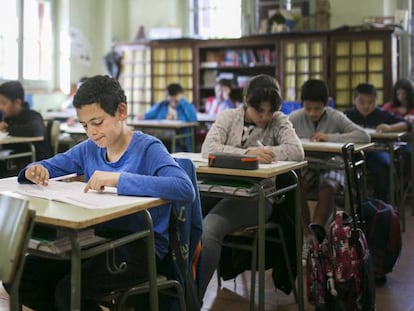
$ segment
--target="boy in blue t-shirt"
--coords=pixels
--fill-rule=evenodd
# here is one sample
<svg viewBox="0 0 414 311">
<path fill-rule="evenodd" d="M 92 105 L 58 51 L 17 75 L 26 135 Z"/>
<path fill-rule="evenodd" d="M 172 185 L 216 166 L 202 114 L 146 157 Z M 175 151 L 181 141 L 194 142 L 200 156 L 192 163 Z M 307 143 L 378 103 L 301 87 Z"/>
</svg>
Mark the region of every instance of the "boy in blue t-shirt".
<svg viewBox="0 0 414 311">
<path fill-rule="evenodd" d="M 159 197 L 184 204 L 194 201 L 195 193 L 193 185 L 187 174 L 174 160 L 160 141 L 152 136 L 130 130 L 125 121 L 128 115 L 126 97 L 118 81 L 107 76 L 95 76 L 88 79 L 81 85 L 74 98 L 73 104 L 76 109 L 78 119 L 85 129 L 88 139 L 76 145 L 64 153 L 58 154 L 49 159 L 31 164 L 19 173 L 18 179 L 19 183 L 33 183 L 47 186 L 50 178 L 72 173 L 85 176 L 86 184 L 84 191 L 96 190 L 100 192 L 105 191 L 105 187 L 116 187 L 119 195 L 151 197 Z M 107 270 L 107 253 L 101 254 L 82 261 L 81 300 L 81 310 L 101 310 L 93 299 L 118 288 L 123 288 L 148 279 L 146 247 L 143 239 L 115 248 L 117 262 L 125 262 L 127 269 L 114 274 Z M 70 278 L 70 261 L 57 260 L 28 256 L 23 274 L 20 290 L 20 297 L 23 304 L 35 310 L 67 310 L 70 303 L 71 289 Z M 161 262 L 168 252 L 168 227 L 171 209 L 171 203 L 150 209 L 154 228 L 157 263 Z M 137 213 L 107 222 L 94 227 L 98 233 L 113 233 L 117 235 L 123 235 L 142 230 L 145 224 L 143 218 Z"/>
<path fill-rule="evenodd" d="M 368 83 L 361 83 L 353 90 L 353 101 L 354 107 L 344 112 L 353 122 L 363 127 L 374 129 L 378 132 L 396 132 L 411 131 L 412 127 L 410 122 L 396 115 L 384 110 L 377 106 L 377 91 L 374 86 Z M 390 155 L 386 152 L 366 152 L 366 165 L 368 172 L 374 175 L 374 197 L 389 203 L 389 177 Z"/>
</svg>

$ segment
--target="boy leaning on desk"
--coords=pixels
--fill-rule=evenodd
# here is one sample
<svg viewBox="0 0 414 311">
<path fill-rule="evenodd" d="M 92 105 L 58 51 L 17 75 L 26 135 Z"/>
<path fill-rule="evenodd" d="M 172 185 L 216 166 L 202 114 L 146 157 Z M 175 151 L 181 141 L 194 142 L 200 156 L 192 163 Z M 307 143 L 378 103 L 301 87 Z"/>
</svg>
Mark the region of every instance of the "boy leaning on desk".
<svg viewBox="0 0 414 311">
<path fill-rule="evenodd" d="M 377 90 L 372 84 L 366 83 L 361 83 L 353 90 L 353 101 L 354 107 L 344 112 L 349 119 L 361 126 L 365 128 L 375 129 L 376 132 L 398 132 L 411 131 L 412 125 L 410 121 L 404 119 L 377 106 Z M 367 171 L 374 176 L 373 182 L 374 186 L 374 197 L 390 203 L 389 184 L 389 178 L 390 156 L 389 152 L 367 152 L 365 155 Z"/>
<path fill-rule="evenodd" d="M 293 112 L 289 117 L 299 137 L 303 139 L 310 139 L 311 141 L 330 142 L 344 142 L 364 143 L 370 141 L 370 137 L 362 128 L 351 121 L 341 112 L 329 107 L 328 102 L 329 95 L 327 86 L 323 80 L 312 79 L 305 82 L 301 89 L 301 94 L 302 108 Z M 310 246 L 310 233 L 309 229 L 310 219 L 310 210 L 307 201 L 307 197 L 311 189 L 317 188 L 318 203 L 315 208 L 312 222 L 323 227 L 327 225 L 328 220 L 333 211 L 335 200 L 335 194 L 344 186 L 344 171 L 335 168 L 323 167 L 312 167 L 311 163 L 311 159 L 308 158 L 310 166 L 303 169 L 301 183 L 302 193 L 301 197 L 302 201 L 302 210 L 304 230 L 304 241 L 302 259 L 306 261 L 306 257 Z M 323 159 L 324 155 L 318 153 L 317 158 Z M 333 154 L 327 154 L 326 157 L 331 158 Z M 312 156 L 307 153 L 307 157 Z"/>
<path fill-rule="evenodd" d="M 280 87 L 275 79 L 267 75 L 259 75 L 251 78 L 243 92 L 243 106 L 238 108 L 223 111 L 212 126 L 207 135 L 201 150 L 203 157 L 207 157 L 211 152 L 227 152 L 237 154 L 247 154 L 256 155 L 261 163 L 270 163 L 274 161 L 303 161 L 304 153 L 300 141 L 287 117 L 279 109 L 282 101 Z M 203 197 L 202 205 L 203 211 L 206 215 L 203 220 L 203 233 L 202 237 L 203 247 L 201 274 L 201 285 L 203 295 L 219 263 L 223 240 L 226 235 L 242 227 L 254 226 L 258 224 L 257 201 L 240 198 L 224 198 L 219 201 L 209 202 Z M 266 218 L 270 217 L 273 203 L 268 201 L 266 208 Z"/>
<path fill-rule="evenodd" d="M 104 191 L 106 187 L 116 187 L 119 195 L 159 197 L 172 201 L 185 203 L 194 201 L 195 195 L 194 188 L 186 172 L 180 168 L 159 140 L 143 133 L 131 131 L 126 124 L 127 112 L 126 97 L 117 80 L 106 76 L 93 76 L 83 83 L 75 95 L 73 104 L 76 109 L 78 120 L 84 126 L 88 139 L 76 145 L 66 152 L 28 166 L 19 173 L 18 179 L 20 183 L 33 183 L 47 186 L 49 178 L 74 173 L 85 176 L 86 181 L 85 192 L 91 190 Z M 83 261 L 81 271 L 81 310 L 101 310 L 93 298 L 118 288 L 124 288 L 141 280 L 147 281 L 147 261 L 145 241 L 139 240 L 116 248 L 116 259 L 127 264 L 127 270 L 116 274 L 108 272 L 105 253 Z M 69 310 L 71 293 L 70 274 L 70 262 L 28 256 L 24 270 L 20 290 L 20 297 L 23 304 L 35 310 Z M 168 227 L 171 205 L 167 204 L 150 210 L 154 228 L 157 263 L 162 263 L 168 251 Z M 98 233 L 108 233 L 125 234 L 141 230 L 143 226 L 143 219 L 136 214 L 98 225 L 95 229 Z"/>
</svg>

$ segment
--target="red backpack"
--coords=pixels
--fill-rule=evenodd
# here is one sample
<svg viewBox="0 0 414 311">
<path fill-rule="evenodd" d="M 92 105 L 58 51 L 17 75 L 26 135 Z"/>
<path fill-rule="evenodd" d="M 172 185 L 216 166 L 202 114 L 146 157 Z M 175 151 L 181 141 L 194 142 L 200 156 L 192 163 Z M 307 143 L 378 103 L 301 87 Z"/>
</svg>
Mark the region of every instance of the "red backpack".
<svg viewBox="0 0 414 311">
<path fill-rule="evenodd" d="M 350 218 L 342 211 L 336 212 L 334 221 L 330 225 L 329 231 L 326 235 L 324 228 L 319 225 L 313 224 L 309 226 L 312 238 L 312 244 L 307 259 L 306 271 L 307 277 L 307 293 L 309 303 L 315 306 L 316 311 L 371 311 L 375 310 L 375 281 L 371 256 L 364 233 L 360 228 L 361 205 L 359 200 L 358 181 L 355 169 L 355 163 L 353 155 L 354 149 L 353 144 L 346 144 L 343 148 L 343 153 L 348 191 L 350 199 Z M 354 195 L 357 195 L 357 212 L 355 212 Z"/>
</svg>

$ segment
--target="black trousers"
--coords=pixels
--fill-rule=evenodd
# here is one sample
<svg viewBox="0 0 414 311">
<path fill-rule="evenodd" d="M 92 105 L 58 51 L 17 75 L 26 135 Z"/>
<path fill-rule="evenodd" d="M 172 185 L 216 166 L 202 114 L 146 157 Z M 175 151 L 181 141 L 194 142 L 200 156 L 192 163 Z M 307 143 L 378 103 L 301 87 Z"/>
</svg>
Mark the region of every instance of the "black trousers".
<svg viewBox="0 0 414 311">
<path fill-rule="evenodd" d="M 120 247 L 116 249 L 116 263 L 126 262 L 127 266 L 126 270 L 120 273 L 114 274 L 110 273 L 107 268 L 107 258 L 105 253 L 83 261 L 81 269 L 81 311 L 90 311 L 101 310 L 97 302 L 97 297 L 101 297 L 115 289 L 127 287 L 131 285 L 137 284 L 148 280 L 148 266 L 145 240 L 141 239 Z M 42 311 L 57 310 L 61 311 L 70 310 L 71 285 L 70 278 L 70 261 L 56 260 L 47 259 L 33 256 L 28 256 L 26 262 L 19 291 L 20 297 L 20 302 L 24 305 L 35 310 Z M 5 284 L 6 291 L 8 289 L 7 283 Z"/>
</svg>

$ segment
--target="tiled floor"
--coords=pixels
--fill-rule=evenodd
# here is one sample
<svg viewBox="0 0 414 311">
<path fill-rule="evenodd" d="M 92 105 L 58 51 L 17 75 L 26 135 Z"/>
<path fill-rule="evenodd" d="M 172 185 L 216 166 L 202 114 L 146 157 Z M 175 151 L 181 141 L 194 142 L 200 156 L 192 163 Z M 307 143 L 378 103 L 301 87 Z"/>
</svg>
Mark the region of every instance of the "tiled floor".
<svg viewBox="0 0 414 311">
<path fill-rule="evenodd" d="M 382 287 L 377 287 L 377 311 L 414 311 L 414 229 L 414 216 L 411 216 L 411 210 L 407 205 L 406 214 L 406 231 L 403 235 L 403 248 L 401 257 L 393 272 L 389 274 L 387 283 Z M 217 280 L 213 279 L 206 294 L 202 311 L 214 310 L 219 311 L 223 310 L 230 311 L 241 311 L 248 310 L 249 306 L 249 284 L 250 276 L 248 272 L 236 278 L 236 282 L 228 281 L 222 283 L 222 288 L 217 289 Z M 266 311 L 291 311 L 298 309 L 293 303 L 293 295 L 288 296 L 275 291 L 269 275 L 267 275 L 266 282 Z M 8 311 L 8 306 L 7 296 L 0 287 L 0 311 Z M 304 309 L 307 311 L 314 310 L 308 304 Z"/>
</svg>

